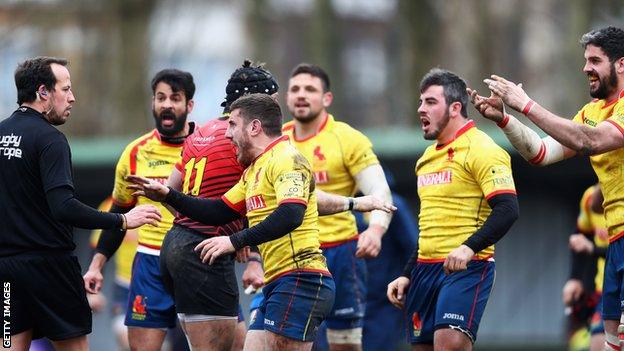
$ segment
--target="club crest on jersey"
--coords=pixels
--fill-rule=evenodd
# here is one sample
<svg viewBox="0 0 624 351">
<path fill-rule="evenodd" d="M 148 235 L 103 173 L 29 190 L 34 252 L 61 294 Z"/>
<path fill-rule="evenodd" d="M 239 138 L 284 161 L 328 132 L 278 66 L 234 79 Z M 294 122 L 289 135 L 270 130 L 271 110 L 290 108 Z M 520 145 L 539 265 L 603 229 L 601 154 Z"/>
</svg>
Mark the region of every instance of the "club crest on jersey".
<svg viewBox="0 0 624 351">
<path fill-rule="evenodd" d="M 418 314 L 419 313 L 414 312 L 412 316 L 413 330 L 413 336 L 416 337 L 420 336 L 421 335 L 422 327 L 422 322 Z"/>
<path fill-rule="evenodd" d="M 447 161 L 452 162 L 454 157 L 455 152 L 453 148 L 449 148 L 447 151 Z"/>
<path fill-rule="evenodd" d="M 258 209 L 265 208 L 266 204 L 262 196 L 263 195 L 256 195 L 246 199 L 246 211 L 249 212 Z"/>
<path fill-rule="evenodd" d="M 147 315 L 146 302 L 147 298 L 145 298 L 141 295 L 136 295 L 132 305 L 132 319 L 137 320 L 145 320 Z"/>
<path fill-rule="evenodd" d="M 443 184 L 447 184 L 452 182 L 452 171 L 448 170 L 438 172 L 419 175 L 417 183 L 419 188 L 426 186 Z"/>
</svg>

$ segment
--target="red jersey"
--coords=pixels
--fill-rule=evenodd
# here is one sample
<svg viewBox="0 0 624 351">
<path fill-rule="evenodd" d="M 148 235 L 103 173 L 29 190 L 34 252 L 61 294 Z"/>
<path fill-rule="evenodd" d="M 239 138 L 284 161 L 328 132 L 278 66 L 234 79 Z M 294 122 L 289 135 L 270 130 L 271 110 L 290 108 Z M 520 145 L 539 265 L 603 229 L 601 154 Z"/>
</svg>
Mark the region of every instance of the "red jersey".
<svg viewBox="0 0 624 351">
<path fill-rule="evenodd" d="M 207 198 L 218 199 L 239 181 L 243 171 L 237 160 L 235 146 L 225 136 L 228 125 L 227 120 L 212 120 L 197 130 L 185 140 L 180 162 L 176 164 L 176 168 L 181 172 L 183 181 L 181 190 L 185 195 Z M 174 220 L 174 224 L 181 225 L 208 235 L 229 235 L 244 229 L 243 220 L 237 220 L 221 226 L 211 226 L 193 220 L 179 213 Z"/>
</svg>

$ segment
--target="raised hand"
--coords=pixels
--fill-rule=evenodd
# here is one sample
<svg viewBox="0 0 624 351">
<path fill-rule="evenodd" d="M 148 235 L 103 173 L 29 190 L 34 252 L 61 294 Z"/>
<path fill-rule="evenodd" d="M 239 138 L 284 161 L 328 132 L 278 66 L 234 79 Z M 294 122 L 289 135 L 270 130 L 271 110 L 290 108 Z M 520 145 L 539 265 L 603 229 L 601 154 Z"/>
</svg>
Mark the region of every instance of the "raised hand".
<svg viewBox="0 0 624 351">
<path fill-rule="evenodd" d="M 496 123 L 500 123 L 504 117 L 502 100 L 491 92 L 490 97 L 486 97 L 478 95 L 477 91 L 467 87 L 467 92 L 470 98 L 471 103 L 472 103 L 477 111 L 484 117 Z"/>
<path fill-rule="evenodd" d="M 149 224 L 153 226 L 158 226 L 158 222 L 160 222 L 162 217 L 160 211 L 156 206 L 150 205 L 141 205 L 135 207 L 125 214 L 127 229 L 133 229 L 141 226 L 145 224 Z"/>
<path fill-rule="evenodd" d="M 132 195 L 134 196 L 142 196 L 146 197 L 152 201 L 163 202 L 169 192 L 169 188 L 155 180 L 139 176 L 134 175 L 130 175 L 125 178 L 134 184 L 129 185 L 128 189 L 136 190 Z"/>
<path fill-rule="evenodd" d="M 491 79 L 484 79 L 484 81 L 488 86 L 488 87 L 494 95 L 501 98 L 506 105 L 521 113 L 525 107 L 531 100 L 522 88 L 522 84 L 517 84 L 497 75 L 491 75 Z"/>
</svg>

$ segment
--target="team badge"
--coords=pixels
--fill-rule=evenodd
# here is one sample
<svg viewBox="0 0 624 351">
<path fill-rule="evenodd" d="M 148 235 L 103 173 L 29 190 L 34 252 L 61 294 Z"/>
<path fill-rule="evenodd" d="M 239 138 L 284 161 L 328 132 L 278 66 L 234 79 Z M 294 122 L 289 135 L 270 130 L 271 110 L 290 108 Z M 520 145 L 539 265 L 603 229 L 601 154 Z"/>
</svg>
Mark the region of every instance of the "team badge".
<svg viewBox="0 0 624 351">
<path fill-rule="evenodd" d="M 146 302 L 147 298 L 145 298 L 141 295 L 136 295 L 132 305 L 132 319 L 137 320 L 145 320 L 147 315 L 146 304 Z"/>
</svg>

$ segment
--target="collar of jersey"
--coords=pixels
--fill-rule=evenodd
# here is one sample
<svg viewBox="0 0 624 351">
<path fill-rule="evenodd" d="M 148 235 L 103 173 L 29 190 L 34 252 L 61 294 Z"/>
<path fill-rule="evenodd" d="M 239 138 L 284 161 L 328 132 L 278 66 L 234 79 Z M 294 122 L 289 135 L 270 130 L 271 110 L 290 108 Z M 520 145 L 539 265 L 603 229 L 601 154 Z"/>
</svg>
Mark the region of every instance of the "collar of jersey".
<svg viewBox="0 0 624 351">
<path fill-rule="evenodd" d="M 455 134 L 452 140 L 451 139 L 448 143 L 441 145 L 436 145 L 436 150 L 439 150 L 449 145 L 453 142 L 458 138 L 469 130 L 475 127 L 475 124 L 473 120 L 468 120 Z"/>
<path fill-rule="evenodd" d="M 612 105 L 618 101 L 620 100 L 618 99 L 624 98 L 624 88 L 618 95 L 618 97 L 609 102 L 605 101 L 605 104 L 600 108 L 602 109 L 606 108 Z"/>
<path fill-rule="evenodd" d="M 288 139 L 290 138 L 286 135 L 283 135 L 279 137 L 271 142 L 260 155 L 257 156 L 252 162 L 252 164 L 256 162 L 260 157 L 266 153 L 275 146 L 281 142 L 290 140 Z"/>
<path fill-rule="evenodd" d="M 329 114 L 327 114 L 324 121 L 322 122 L 317 131 L 313 134 L 307 137 L 302 139 L 297 139 L 294 127 L 293 125 L 293 130 L 292 134 L 293 136 L 293 140 L 296 142 L 303 142 L 308 140 L 316 136 L 328 126 L 334 119 L 333 115 Z"/>
</svg>

